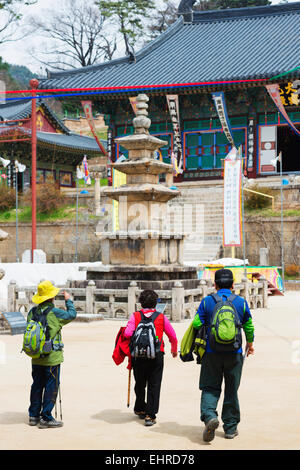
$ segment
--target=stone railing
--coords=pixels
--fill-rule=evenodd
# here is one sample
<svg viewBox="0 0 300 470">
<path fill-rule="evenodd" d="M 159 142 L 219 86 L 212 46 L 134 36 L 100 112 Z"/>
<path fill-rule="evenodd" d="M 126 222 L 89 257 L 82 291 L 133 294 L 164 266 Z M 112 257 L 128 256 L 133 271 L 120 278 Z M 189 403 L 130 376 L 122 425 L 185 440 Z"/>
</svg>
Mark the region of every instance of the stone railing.
<svg viewBox="0 0 300 470">
<path fill-rule="evenodd" d="M 59 286 L 62 290 L 66 289 L 70 294 L 78 314 L 78 320 L 87 320 L 100 318 L 115 319 L 127 319 L 131 313 L 139 309 L 138 297 L 141 291 L 138 287 L 136 282 L 132 281 L 128 289 L 105 289 L 97 288 L 94 281 L 89 281 L 87 286 L 80 288 L 70 287 L 71 283 L 69 282 L 64 286 Z M 165 314 L 172 321 L 181 321 L 189 318 L 193 318 L 202 299 L 215 291 L 211 283 L 201 280 L 198 287 L 188 290 L 185 289 L 180 281 L 177 281 L 172 289 L 168 290 L 156 290 L 161 302 L 166 304 Z M 266 279 L 261 279 L 259 282 L 253 283 L 244 278 L 241 283 L 234 285 L 234 293 L 238 294 L 245 298 L 249 304 L 250 308 L 266 308 L 268 300 L 268 287 Z M 8 287 L 8 311 L 20 311 L 26 316 L 32 306 L 31 298 L 36 293 L 36 287 L 18 287 L 15 281 L 11 281 Z M 65 304 L 63 294 L 56 296 L 55 305 L 59 308 L 64 308 Z"/>
</svg>

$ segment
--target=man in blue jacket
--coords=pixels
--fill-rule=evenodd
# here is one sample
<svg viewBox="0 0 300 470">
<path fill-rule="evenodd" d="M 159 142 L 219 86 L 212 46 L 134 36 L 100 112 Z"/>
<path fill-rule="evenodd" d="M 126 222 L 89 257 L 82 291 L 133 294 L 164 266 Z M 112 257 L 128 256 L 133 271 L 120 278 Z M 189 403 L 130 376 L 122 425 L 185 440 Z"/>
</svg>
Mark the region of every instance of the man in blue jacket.
<svg viewBox="0 0 300 470">
<path fill-rule="evenodd" d="M 219 425 L 218 415 L 216 409 L 220 397 L 223 378 L 225 383 L 224 398 L 222 410 L 222 415 L 223 427 L 225 434 L 225 438 L 231 439 L 238 435 L 237 426 L 240 421 L 240 413 L 238 395 L 238 390 L 240 382 L 243 362 L 242 347 L 232 351 L 217 351 L 210 340 L 211 326 L 213 313 L 216 305 L 216 300 L 211 295 L 204 298 L 201 302 L 193 322 L 194 328 L 198 329 L 203 325 L 207 325 L 207 339 L 206 350 L 202 360 L 199 387 L 202 392 L 201 397 L 201 420 L 205 423 L 205 427 L 203 435 L 203 441 L 208 442 L 214 439 L 215 431 Z M 232 302 L 238 315 L 238 318 L 246 336 L 246 346 L 247 356 L 254 353 L 253 343 L 254 337 L 254 328 L 250 311 L 247 301 L 243 298 L 239 296 L 235 296 Z M 232 295 L 233 281 L 233 273 L 228 269 L 221 269 L 215 272 L 215 287 L 217 291 L 217 295 L 225 301 Z"/>
</svg>

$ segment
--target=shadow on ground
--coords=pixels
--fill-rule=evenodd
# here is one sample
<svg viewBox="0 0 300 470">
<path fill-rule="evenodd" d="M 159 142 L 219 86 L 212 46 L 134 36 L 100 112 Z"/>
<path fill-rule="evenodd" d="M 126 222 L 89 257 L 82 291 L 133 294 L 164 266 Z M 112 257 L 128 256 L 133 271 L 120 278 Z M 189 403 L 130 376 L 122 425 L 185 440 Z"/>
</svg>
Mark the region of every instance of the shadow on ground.
<svg viewBox="0 0 300 470">
<path fill-rule="evenodd" d="M 131 422 L 136 420 L 138 418 L 131 412 L 124 412 L 119 409 L 106 409 L 108 410 L 103 410 L 103 411 L 92 416 L 92 419 L 101 420 L 99 421 L 104 421 L 110 424 L 123 424 Z"/>
<path fill-rule="evenodd" d="M 21 412 L 5 412 L 1 414 L 0 415 L 0 424 L 6 425 L 17 424 L 27 424 L 28 422 L 28 414 Z"/>
<path fill-rule="evenodd" d="M 155 432 L 160 433 L 171 435 L 176 437 L 189 439 L 193 443 L 205 446 L 210 445 L 210 443 L 204 442 L 202 436 L 204 430 L 204 426 L 186 425 L 182 425 L 176 422 L 161 422 L 163 423 L 158 423 L 150 429 L 151 432 Z M 225 435 L 221 432 L 216 431 L 215 435 L 218 436 L 218 435 L 222 436 Z"/>
<path fill-rule="evenodd" d="M 211 444 L 203 441 L 202 437 L 204 426 L 188 425 L 182 425 L 176 422 L 161 422 L 158 420 L 154 427 L 148 428 L 149 432 L 171 435 L 171 436 L 188 439 L 193 443 L 206 446 Z M 90 417 L 93 419 L 104 421 L 110 424 L 123 424 L 130 423 L 134 421 L 144 426 L 143 420 L 139 420 L 132 412 L 121 411 L 120 409 L 106 409 Z M 224 433 L 216 431 L 216 436 L 224 436 Z"/>
</svg>

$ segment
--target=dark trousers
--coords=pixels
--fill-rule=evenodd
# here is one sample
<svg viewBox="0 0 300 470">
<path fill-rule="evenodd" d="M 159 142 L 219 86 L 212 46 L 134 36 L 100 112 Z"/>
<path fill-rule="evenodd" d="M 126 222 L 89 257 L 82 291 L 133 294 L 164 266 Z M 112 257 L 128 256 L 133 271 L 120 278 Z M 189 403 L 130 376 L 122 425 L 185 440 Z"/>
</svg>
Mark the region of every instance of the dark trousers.
<svg viewBox="0 0 300 470">
<path fill-rule="evenodd" d="M 160 393 L 164 363 L 164 355 L 161 351 L 155 359 L 133 358 L 133 370 L 135 381 L 135 389 L 136 399 L 134 409 L 135 412 L 144 412 L 152 418 L 155 418 L 159 408 Z M 146 397 L 146 388 L 147 390 L 147 400 Z"/>
<path fill-rule="evenodd" d="M 205 353 L 202 360 L 200 377 L 201 403 L 201 420 L 205 422 L 213 418 L 217 417 L 217 413 L 216 409 L 220 397 L 223 379 L 225 387 L 222 414 L 223 428 L 226 433 L 232 433 L 236 430 L 237 426 L 240 421 L 240 412 L 238 396 L 238 390 L 240 382 L 242 370 L 243 360 L 242 354 L 232 353 Z"/>
<path fill-rule="evenodd" d="M 41 417 L 46 421 L 54 420 L 51 413 L 56 402 L 59 384 L 60 374 L 60 365 L 54 366 L 48 366 L 32 365 L 32 374 L 33 382 L 31 387 L 30 398 L 29 417 Z"/>
</svg>

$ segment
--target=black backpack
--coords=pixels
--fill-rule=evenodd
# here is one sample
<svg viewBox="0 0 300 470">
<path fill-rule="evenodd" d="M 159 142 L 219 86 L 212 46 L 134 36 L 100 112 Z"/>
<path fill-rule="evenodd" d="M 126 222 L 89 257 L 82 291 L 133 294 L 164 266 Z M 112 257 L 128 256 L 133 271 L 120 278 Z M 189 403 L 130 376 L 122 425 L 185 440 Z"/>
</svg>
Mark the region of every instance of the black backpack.
<svg viewBox="0 0 300 470">
<path fill-rule="evenodd" d="M 141 312 L 141 320 L 138 325 L 131 339 L 130 344 L 130 348 L 131 356 L 135 358 L 142 358 L 155 359 L 155 358 L 160 350 L 161 342 L 156 335 L 156 332 L 154 322 L 156 318 L 160 315 L 160 312 L 155 311 L 149 319 Z"/>
</svg>

